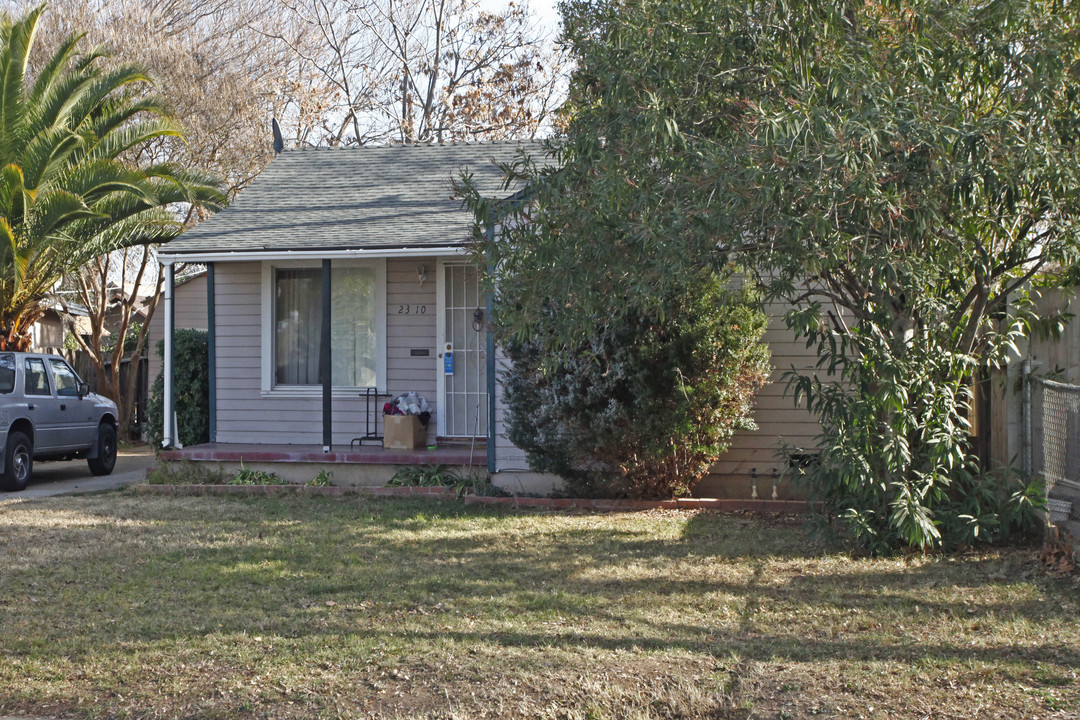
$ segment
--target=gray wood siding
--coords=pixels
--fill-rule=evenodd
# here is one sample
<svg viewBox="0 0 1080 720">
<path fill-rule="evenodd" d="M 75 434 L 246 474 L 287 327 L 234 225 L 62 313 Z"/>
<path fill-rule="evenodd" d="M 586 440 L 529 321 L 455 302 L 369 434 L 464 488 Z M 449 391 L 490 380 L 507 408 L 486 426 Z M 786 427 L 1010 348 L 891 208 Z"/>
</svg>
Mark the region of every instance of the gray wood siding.
<svg viewBox="0 0 1080 720">
<path fill-rule="evenodd" d="M 437 313 L 436 282 L 437 262 L 435 257 L 387 259 L 387 315 L 386 334 L 387 368 L 386 391 L 393 395 L 412 391 L 424 396 L 432 407 L 432 418 L 428 426 L 428 444 L 434 443 L 438 432 L 437 371 L 439 362 L 436 344 Z M 411 357 L 412 349 L 428 349 L 429 357 Z M 428 278 L 421 284 L 416 268 L 423 264 Z M 381 409 L 378 415 L 381 429 Z M 421 307 L 425 312 L 416 312 Z"/>
<path fill-rule="evenodd" d="M 496 463 L 496 472 L 523 471 L 529 471 L 530 467 L 525 452 L 516 446 L 506 436 L 506 408 L 503 385 L 499 380 L 509 362 L 501 350 L 497 350 L 496 355 L 495 429 L 496 439 L 495 457 Z"/>
<path fill-rule="evenodd" d="M 787 470 L 787 463 L 776 455 L 785 444 L 811 451 L 817 448 L 816 438 L 820 432 L 820 426 L 814 416 L 804 407 L 796 407 L 792 396 L 785 393 L 787 384 L 783 377 L 785 372 L 793 369 L 803 372 L 812 370 L 818 359 L 813 348 L 807 348 L 804 341 L 797 341 L 784 324 L 783 315 L 789 306 L 773 302 L 766 307 L 769 322 L 764 338 L 770 349 L 773 370 L 768 383 L 759 391 L 755 400 L 754 418 L 758 428 L 753 431 L 740 431 L 736 433 L 727 452 L 720 457 L 709 474 L 746 476 L 754 469 L 763 476 L 771 474 L 774 468 L 779 474 Z"/>
<path fill-rule="evenodd" d="M 262 271 L 261 262 L 245 263 L 219 263 L 215 266 L 216 336 L 216 351 L 217 441 L 222 442 L 247 442 L 277 444 L 321 444 L 320 411 L 321 405 L 318 398 L 295 398 L 263 397 L 261 393 L 261 293 Z"/>
<path fill-rule="evenodd" d="M 225 443 L 316 444 L 322 443 L 321 398 L 264 395 L 261 389 L 262 335 L 262 263 L 218 263 L 216 267 L 217 339 L 217 441 Z M 435 348 L 436 309 L 435 305 L 434 258 L 387 259 L 387 312 L 386 335 L 387 373 L 384 390 L 393 395 L 411 391 L 421 393 L 435 407 L 437 355 Z M 333 400 L 333 445 L 348 445 L 351 439 L 366 433 L 367 409 L 363 398 L 352 394 L 336 395 Z M 429 268 L 429 278 L 421 288 L 415 268 L 421 263 Z M 381 435 L 381 400 L 373 410 L 372 419 Z M 411 357 L 411 349 L 429 349 L 429 357 Z M 433 441 L 438 425 L 434 420 L 429 427 L 429 442 Z M 426 306 L 426 312 L 416 313 L 417 306 Z M 408 305 L 411 312 L 398 311 Z"/>
<path fill-rule="evenodd" d="M 177 328 L 207 330 L 208 324 L 206 275 L 202 275 L 177 286 L 174 293 L 175 319 Z M 159 300 L 150 324 L 149 346 L 147 350 L 149 379 L 152 383 L 161 371 L 162 362 L 156 351 L 156 343 L 164 338 L 165 310 L 164 297 Z"/>
<path fill-rule="evenodd" d="M 219 442 L 283 444 L 321 444 L 321 398 L 268 396 L 261 392 L 262 292 L 262 263 L 217 263 L 217 429 Z M 386 386 L 379 388 L 393 395 L 413 390 L 425 396 L 434 408 L 433 418 L 427 437 L 432 443 L 438 432 L 437 381 L 440 361 L 437 353 L 436 258 L 387 259 Z M 728 452 L 714 465 L 714 475 L 747 475 L 753 467 L 763 476 L 782 466 L 776 455 L 782 443 L 811 449 L 820 428 L 811 414 L 784 395 L 783 373 L 789 368 L 810 369 L 816 360 L 813 351 L 791 337 L 782 324 L 782 307 L 772 307 L 770 325 L 766 337 L 772 350 L 774 371 L 771 382 L 759 392 L 755 415 L 759 430 L 737 433 Z M 343 445 L 365 432 L 366 409 L 362 398 L 345 396 L 334 397 L 334 445 Z M 496 385 L 496 464 L 498 471 L 528 470 L 525 454 L 507 440 L 505 432 L 505 408 L 501 382 Z M 427 268 L 428 278 L 421 287 L 415 267 L 422 264 Z M 381 434 L 381 401 L 372 416 Z M 428 349 L 429 357 L 412 357 L 412 349 Z M 205 287 L 191 296 L 201 296 L 205 313 Z M 500 366 L 506 361 L 500 356 L 496 361 Z"/>
</svg>

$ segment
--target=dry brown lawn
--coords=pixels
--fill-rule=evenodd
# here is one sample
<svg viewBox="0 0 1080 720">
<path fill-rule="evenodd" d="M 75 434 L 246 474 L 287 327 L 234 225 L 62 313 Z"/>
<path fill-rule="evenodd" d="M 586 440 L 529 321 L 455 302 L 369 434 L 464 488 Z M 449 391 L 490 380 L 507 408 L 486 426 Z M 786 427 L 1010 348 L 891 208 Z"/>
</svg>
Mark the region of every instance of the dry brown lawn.
<svg viewBox="0 0 1080 720">
<path fill-rule="evenodd" d="M 203 497 L 164 498 L 115 493 L 0 505 L 0 713 L 85 718 L 897 718 L 1080 718 L 1080 586 L 1074 578 L 1049 576 L 1039 568 L 1034 549 L 993 549 L 956 557 L 855 558 L 819 543 L 801 521 L 665 511 L 596 515 L 504 511 L 440 502 L 295 497 L 246 499 Z"/>
</svg>

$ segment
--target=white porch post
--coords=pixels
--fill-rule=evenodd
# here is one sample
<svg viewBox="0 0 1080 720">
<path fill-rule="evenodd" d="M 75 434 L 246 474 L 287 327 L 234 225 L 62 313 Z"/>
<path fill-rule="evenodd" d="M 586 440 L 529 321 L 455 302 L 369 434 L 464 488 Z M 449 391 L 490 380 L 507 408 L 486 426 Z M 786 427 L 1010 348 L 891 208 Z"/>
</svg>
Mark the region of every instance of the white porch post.
<svg viewBox="0 0 1080 720">
<path fill-rule="evenodd" d="M 170 447 L 177 441 L 174 416 L 173 351 L 174 317 L 174 294 L 175 282 L 174 266 L 171 260 L 166 260 L 164 266 L 166 277 L 164 292 L 164 336 L 163 381 L 164 389 L 163 398 L 162 447 Z"/>
</svg>

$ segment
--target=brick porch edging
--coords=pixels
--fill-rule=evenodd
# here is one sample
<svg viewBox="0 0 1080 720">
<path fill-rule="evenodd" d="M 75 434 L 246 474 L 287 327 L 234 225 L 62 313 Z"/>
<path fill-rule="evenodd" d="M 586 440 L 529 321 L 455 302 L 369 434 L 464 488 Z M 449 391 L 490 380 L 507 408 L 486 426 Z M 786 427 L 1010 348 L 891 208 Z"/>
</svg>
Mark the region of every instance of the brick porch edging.
<svg viewBox="0 0 1080 720">
<path fill-rule="evenodd" d="M 804 501 L 790 500 L 690 498 L 656 501 L 616 499 L 584 499 L 480 496 L 467 494 L 462 497 L 465 505 L 487 505 L 552 509 L 570 509 L 600 511 L 625 511 L 655 509 L 707 509 L 723 511 L 773 512 L 791 514 L 805 514 L 811 512 L 811 505 Z M 336 497 L 350 495 L 385 497 L 422 497 L 445 500 L 459 499 L 457 490 L 439 487 L 310 487 L 301 485 L 164 485 L 139 484 L 129 486 L 138 493 L 178 496 L 193 495 L 282 495 L 302 492 L 307 495 Z"/>
</svg>

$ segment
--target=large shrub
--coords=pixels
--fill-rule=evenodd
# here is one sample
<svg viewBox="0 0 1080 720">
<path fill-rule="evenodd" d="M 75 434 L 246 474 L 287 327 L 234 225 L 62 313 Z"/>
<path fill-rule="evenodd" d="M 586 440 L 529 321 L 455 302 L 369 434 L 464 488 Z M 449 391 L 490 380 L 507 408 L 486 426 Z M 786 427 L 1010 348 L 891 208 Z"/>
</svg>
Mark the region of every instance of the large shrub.
<svg viewBox="0 0 1080 720">
<path fill-rule="evenodd" d="M 977 457 L 966 432 L 971 383 L 1002 361 L 1028 319 L 1022 311 L 1030 280 L 1049 268 L 1074 266 L 1080 259 L 1080 15 L 1072 4 L 1039 0 L 897 0 L 893 2 L 744 2 L 740 0 L 593 0 L 562 3 L 563 38 L 575 65 L 564 107 L 565 135 L 510 169 L 508 180 L 525 187 L 519 203 L 470 201 L 480 222 L 478 243 L 504 302 L 495 308 L 507 331 L 528 337 L 553 286 L 559 288 L 558 301 L 574 309 L 542 342 L 550 349 L 581 346 L 597 319 L 626 318 L 626 300 L 652 308 L 689 273 L 734 260 L 755 271 L 770 300 L 792 306 L 787 326 L 818 351 L 820 375 L 796 379 L 797 400 L 807 400 L 823 426 L 821 463 L 808 468 L 809 481 L 865 547 L 879 553 L 905 548 L 933 549 L 995 539 L 1030 520 L 1037 488 L 1001 484 L 981 473 L 989 458 Z"/>
<path fill-rule="evenodd" d="M 789 323 L 814 343 L 835 374 L 829 378 L 790 375 L 796 399 L 804 400 L 821 422 L 820 455 L 799 477 L 813 500 L 819 501 L 851 537 L 871 552 L 882 553 L 901 545 L 920 547 L 941 546 L 950 549 L 1024 533 L 1036 527 L 1043 502 L 1040 485 L 1025 481 L 1003 467 L 987 472 L 971 449 L 969 417 L 973 411 L 973 390 L 969 379 L 977 374 L 978 360 L 926 339 L 910 342 L 904 353 L 896 352 L 880 340 L 887 335 L 866 320 L 842 338 L 810 310 L 790 313 Z"/>
<path fill-rule="evenodd" d="M 753 102 L 739 164 L 741 181 L 752 188 L 737 210 L 773 297 L 793 303 L 787 325 L 817 349 L 820 367 L 833 371 L 829 380 L 804 377 L 795 382 L 823 426 L 821 463 L 807 479 L 870 551 L 949 548 L 1002 536 L 1031 523 L 1039 491 L 1028 484 L 1004 484 L 982 473 L 991 459 L 978 456 L 969 439 L 973 382 L 1004 361 L 1032 318 L 1027 295 L 1031 280 L 1049 268 L 1073 266 L 1080 257 L 1080 164 L 1077 152 L 1080 135 L 1080 16 L 1072 5 L 1051 2 L 906 0 L 892 3 L 807 3 L 775 17 L 757 47 L 770 64 L 764 86 L 771 90 Z"/>
<path fill-rule="evenodd" d="M 174 389 L 174 408 L 177 418 L 178 440 L 185 446 L 209 442 L 209 371 L 208 332 L 189 329 L 175 329 L 174 334 L 174 362 L 173 367 Z M 163 412 L 164 380 L 162 371 L 154 381 L 148 405 L 148 439 L 155 447 L 160 446 L 163 436 L 162 428 Z M 163 341 L 157 341 L 156 347 L 159 358 L 164 356 Z"/>
<path fill-rule="evenodd" d="M 509 341 L 505 349 L 513 365 L 502 375 L 508 404 L 508 437 L 526 452 L 534 469 L 560 474 L 572 495 L 590 497 L 665 498 L 687 494 L 726 448 L 735 430 L 754 427 L 751 416 L 753 394 L 765 381 L 769 370 L 767 349 L 760 341 L 767 321 L 745 292 L 728 291 L 719 277 L 710 275 L 701 285 L 672 294 L 660 310 L 628 313 L 617 322 L 598 324 L 596 336 L 585 346 L 553 356 L 537 339 Z M 532 338 L 543 337 L 546 328 L 540 326 Z M 557 323 L 557 311 L 549 307 L 549 316 Z"/>
</svg>

